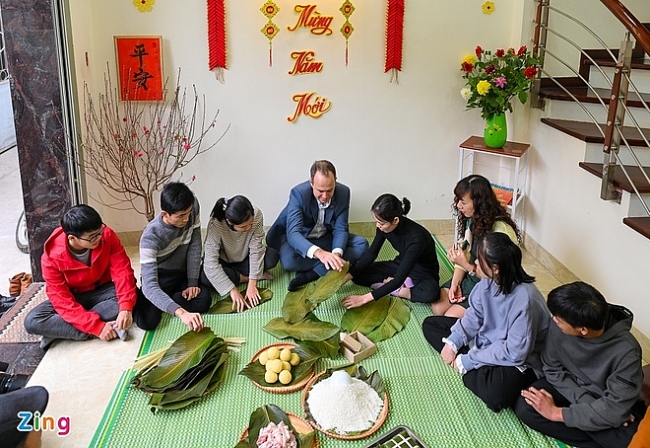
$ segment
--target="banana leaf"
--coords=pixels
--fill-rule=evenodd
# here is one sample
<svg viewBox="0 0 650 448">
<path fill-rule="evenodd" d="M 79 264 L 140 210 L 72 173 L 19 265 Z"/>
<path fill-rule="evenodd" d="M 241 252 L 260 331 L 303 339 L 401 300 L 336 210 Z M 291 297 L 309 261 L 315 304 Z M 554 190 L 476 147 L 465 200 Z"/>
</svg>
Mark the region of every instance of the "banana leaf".
<svg viewBox="0 0 650 448">
<path fill-rule="evenodd" d="M 206 371 L 212 370 L 222 354 L 227 351 L 227 347 L 221 338 L 215 338 L 209 348 L 204 354 L 200 362 L 195 366 L 189 369 L 181 375 L 178 379 L 163 387 L 155 387 L 148 385 L 144 385 L 140 388 L 148 392 L 157 392 L 161 393 L 174 390 L 184 390 L 194 385 L 198 377 L 202 377 Z"/>
<path fill-rule="evenodd" d="M 154 393 L 150 398 L 149 405 L 154 413 L 158 410 L 169 410 L 170 408 L 177 409 L 188 405 L 205 395 L 212 380 L 218 369 L 222 368 L 230 353 L 222 353 L 218 362 L 214 364 L 210 370 L 205 371 L 202 377 L 198 378 L 193 386 L 184 390 L 175 390 L 163 393 Z"/>
<path fill-rule="evenodd" d="M 293 292 L 288 292 L 285 298 L 282 309 L 282 317 L 289 323 L 297 323 L 303 320 L 307 314 L 314 310 L 317 307 L 309 299 L 313 294 L 316 288 L 315 283 L 308 283 L 305 287 Z"/>
<path fill-rule="evenodd" d="M 210 346 L 215 335 L 209 327 L 205 327 L 199 332 L 189 331 L 176 340 L 165 353 L 158 366 L 151 370 L 147 375 L 140 378 L 141 385 L 157 388 L 163 387 L 175 381 L 185 373 L 188 369 L 197 365 L 201 360 L 205 352 Z"/>
<path fill-rule="evenodd" d="M 233 302 L 232 298 L 226 296 L 226 298 L 219 300 L 212 306 L 208 312 L 208 314 L 229 314 L 236 313 L 236 310 L 232 308 Z M 266 288 L 260 288 L 258 289 L 260 296 L 260 305 L 272 299 L 273 293 L 270 289 Z"/>
<path fill-rule="evenodd" d="M 287 425 L 298 441 L 298 448 L 316 448 L 316 435 L 314 430 L 306 434 L 299 434 L 292 425 L 289 418 L 285 412 L 273 403 L 256 409 L 250 416 L 248 431 L 248 435 L 244 440 L 236 445 L 236 448 L 253 448 L 257 447 L 256 442 L 259 436 L 260 431 L 272 422 L 278 424 L 282 421 Z"/>
<path fill-rule="evenodd" d="M 321 341 L 309 341 L 303 340 L 299 343 L 304 346 L 312 349 L 319 354 L 322 358 L 334 358 L 338 355 L 340 346 L 340 336 L 338 331 L 335 335 L 328 339 Z"/>
<path fill-rule="evenodd" d="M 391 302 L 391 299 L 388 295 L 377 300 L 374 300 L 362 306 L 356 308 L 348 309 L 344 314 L 341 321 L 341 328 L 348 333 L 358 331 L 365 335 L 367 335 L 382 323 L 386 319 Z"/>
<path fill-rule="evenodd" d="M 314 284 L 314 290 L 308 300 L 316 306 L 320 303 L 330 298 L 333 294 L 337 292 L 341 285 L 349 269 L 349 263 L 346 263 L 341 271 L 329 270 L 326 275 L 317 280 Z"/>
<path fill-rule="evenodd" d="M 307 317 L 298 323 L 292 324 L 287 322 L 282 318 L 277 318 L 273 319 L 263 327 L 264 331 L 279 339 L 283 339 L 289 337 L 302 341 L 322 341 L 330 338 L 339 332 L 339 328 L 330 322 L 323 322 L 317 319 L 312 321 L 311 312 Z"/>
<path fill-rule="evenodd" d="M 402 299 L 394 297 L 389 297 L 391 302 L 385 319 L 376 328 L 366 335 L 371 340 L 376 343 L 390 338 L 403 329 L 408 323 L 410 319 L 410 308 Z"/>
<path fill-rule="evenodd" d="M 256 360 L 251 362 L 242 369 L 239 374 L 247 377 L 253 381 L 265 387 L 286 387 L 299 382 L 310 372 L 312 367 L 321 356 L 310 348 L 299 345 L 291 350 L 300 356 L 300 362 L 297 366 L 293 367 L 291 372 L 293 377 L 291 382 L 286 385 L 279 382 L 271 384 L 267 383 L 264 378 L 266 371 L 266 367 Z"/>
</svg>

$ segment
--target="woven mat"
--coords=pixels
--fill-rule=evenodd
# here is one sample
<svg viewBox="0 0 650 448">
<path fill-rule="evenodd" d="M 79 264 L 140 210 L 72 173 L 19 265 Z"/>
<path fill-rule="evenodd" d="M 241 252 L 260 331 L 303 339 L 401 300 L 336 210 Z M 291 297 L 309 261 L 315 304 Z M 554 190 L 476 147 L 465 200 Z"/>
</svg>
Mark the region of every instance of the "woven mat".
<svg viewBox="0 0 650 448">
<path fill-rule="evenodd" d="M 14 305 L 0 318 L 0 343 L 21 343 L 40 342 L 41 336 L 27 333 L 24 327 L 24 320 L 27 314 L 35 307 L 47 299 L 45 292 L 44 283 L 32 283 L 18 299 Z"/>
<path fill-rule="evenodd" d="M 247 378 L 237 374 L 260 348 L 278 341 L 260 328 L 280 314 L 290 275 L 277 266 L 273 271 L 276 280 L 260 282 L 260 286 L 272 288 L 274 295 L 273 300 L 241 314 L 204 316 L 207 323 L 220 337 L 237 336 L 246 338 L 246 342 L 239 353 L 233 353 L 227 362 L 225 379 L 216 391 L 185 409 L 154 414 L 149 411 L 147 394 L 129 387 L 132 370 L 123 373 L 91 442 L 91 447 L 234 447 L 240 434 L 248 424 L 250 413 L 259 406 L 271 403 L 302 416 L 300 392 L 282 395 L 269 393 L 254 387 Z M 385 383 L 390 405 L 388 418 L 378 432 L 361 441 L 342 441 L 319 434 L 321 447 L 362 447 L 397 425 L 409 425 L 429 447 L 503 447 L 530 448 L 559 447 L 558 443 L 531 430 L 520 423 L 512 411 L 492 412 L 462 384 L 461 376 L 446 365 L 424 339 L 421 329 L 422 320 L 431 314 L 429 305 L 412 303 L 411 320 L 404 330 L 391 339 L 377 344 L 377 353 L 360 363 L 370 371 L 378 369 Z M 164 347 L 187 331 L 180 321 L 166 314 L 159 327 L 145 335 L 140 350 L 142 354 Z M 345 311 L 339 302 L 350 293 L 367 293 L 367 289 L 348 282 L 330 299 L 320 305 L 315 312 L 320 319 L 339 324 Z M 438 245 L 438 255 L 441 262 L 441 284 L 451 277 L 452 267 L 445 255 L 445 250 Z M 342 355 L 335 359 L 320 360 L 317 364 L 317 371 L 348 362 Z M 394 258 L 392 249 L 384 245 L 380 259 Z"/>
</svg>

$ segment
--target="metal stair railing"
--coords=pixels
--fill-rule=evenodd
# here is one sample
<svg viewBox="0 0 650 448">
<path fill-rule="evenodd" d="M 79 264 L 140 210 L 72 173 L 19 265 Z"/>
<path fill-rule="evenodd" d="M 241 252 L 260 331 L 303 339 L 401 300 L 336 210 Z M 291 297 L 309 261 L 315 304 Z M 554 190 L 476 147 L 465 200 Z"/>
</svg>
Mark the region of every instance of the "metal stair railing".
<svg viewBox="0 0 650 448">
<path fill-rule="evenodd" d="M 586 24 L 562 10 L 550 5 L 550 0 L 534 0 L 538 3 L 535 21 L 536 22 L 534 51 L 540 60 L 541 65 L 533 92 L 532 104 L 540 108 L 544 108 L 544 102 L 540 95 L 542 77 L 551 81 L 580 107 L 588 118 L 594 123 L 605 141 L 603 149 L 604 157 L 601 193 L 601 199 L 620 201 L 620 194 L 613 185 L 615 170 L 620 170 L 630 184 L 646 214 L 650 217 L 650 207 L 639 191 L 639 186 L 634 183 L 628 169 L 623 165 L 619 150 L 625 150 L 643 174 L 644 181 L 650 186 L 650 179 L 634 149 L 623 134 L 623 124 L 626 118 L 630 122 L 629 126 L 635 127 L 650 151 L 650 143 L 634 114 L 646 113 L 650 117 L 650 109 L 643 99 L 640 92 L 631 79 L 633 37 L 646 53 L 650 55 L 650 32 L 617 0 L 600 0 L 613 13 L 612 21 L 617 19 L 628 28 L 617 57 L 603 39 Z M 584 48 L 566 35 L 565 29 L 561 30 L 549 27 L 550 17 L 562 17 L 582 31 L 596 43 L 598 49 L 603 49 L 616 64 L 613 77 L 608 76 L 604 70 Z M 562 83 L 561 77 L 547 69 L 548 63 L 547 58 L 552 58 L 581 81 L 607 113 L 607 120 L 604 131 L 599 122 L 587 106 Z M 560 52 L 566 48 L 578 50 L 600 74 L 610 87 L 609 101 L 603 101 L 592 84 L 575 67 L 576 61 L 569 62 L 560 57 Z M 642 104 L 642 108 L 631 108 L 626 104 L 629 90 L 637 95 Z M 549 47 L 548 35 L 556 36 L 563 48 Z"/>
</svg>

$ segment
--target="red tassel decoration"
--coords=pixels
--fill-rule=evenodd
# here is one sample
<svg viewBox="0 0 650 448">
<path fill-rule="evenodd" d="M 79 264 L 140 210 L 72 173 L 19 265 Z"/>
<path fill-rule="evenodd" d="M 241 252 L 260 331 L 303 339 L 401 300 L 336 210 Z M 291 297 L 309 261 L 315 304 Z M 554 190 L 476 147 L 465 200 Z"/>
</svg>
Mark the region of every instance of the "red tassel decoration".
<svg viewBox="0 0 650 448">
<path fill-rule="evenodd" d="M 225 0 L 207 0 L 208 30 L 209 58 L 209 69 L 214 70 L 217 78 L 220 82 L 224 83 L 224 71 L 227 67 L 226 62 L 227 55 L 226 44 L 225 15 Z"/>
<path fill-rule="evenodd" d="M 403 28 L 405 4 L 405 0 L 387 0 L 386 39 L 385 72 L 391 71 L 391 83 L 394 79 L 398 82 L 398 73 L 402 68 L 403 32 Z"/>
</svg>

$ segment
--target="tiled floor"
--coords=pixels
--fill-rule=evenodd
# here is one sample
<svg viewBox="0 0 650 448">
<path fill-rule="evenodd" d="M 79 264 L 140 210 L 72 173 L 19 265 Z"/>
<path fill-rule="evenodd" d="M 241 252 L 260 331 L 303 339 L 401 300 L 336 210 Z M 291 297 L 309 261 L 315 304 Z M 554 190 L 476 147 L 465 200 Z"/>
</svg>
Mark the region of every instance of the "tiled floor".
<svg viewBox="0 0 650 448">
<path fill-rule="evenodd" d="M 118 340 L 107 342 L 96 340 L 81 342 L 58 341 L 52 346 L 30 380 L 30 385 L 44 385 L 50 393 L 50 401 L 44 415 L 58 418 L 64 416 L 70 417 L 71 429 L 68 437 L 60 437 L 53 431 L 43 432 L 43 447 L 77 447 L 88 446 L 99 423 L 107 404 L 123 370 L 130 367 L 138 351 L 144 332 L 134 327 L 130 332 L 130 338 L 125 343 Z M 524 250 L 524 263 L 526 270 L 537 278 L 537 286 L 545 294 L 562 283 Z M 127 247 L 135 269 L 139 271 L 139 260 L 137 247 Z M 437 234 L 441 242 L 448 248 L 453 240 L 452 234 Z"/>
</svg>

